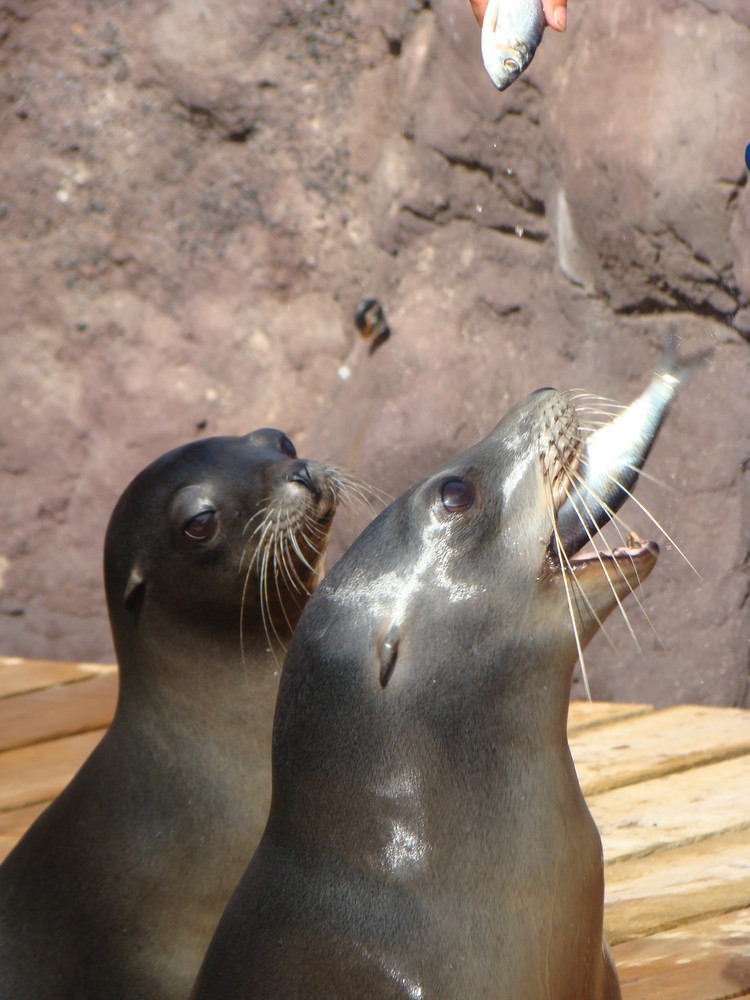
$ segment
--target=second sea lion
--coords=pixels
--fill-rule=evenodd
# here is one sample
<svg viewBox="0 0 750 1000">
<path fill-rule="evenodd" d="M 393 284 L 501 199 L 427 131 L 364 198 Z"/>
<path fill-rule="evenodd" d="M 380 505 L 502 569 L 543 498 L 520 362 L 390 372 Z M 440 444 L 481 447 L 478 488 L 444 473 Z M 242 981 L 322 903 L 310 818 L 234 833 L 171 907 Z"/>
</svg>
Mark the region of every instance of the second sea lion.
<svg viewBox="0 0 750 1000">
<path fill-rule="evenodd" d="M 120 690 L 115 717 L 106 735 L 66 789 L 36 821 L 0 868 L 0 999 L 5 1000 L 120 1000 L 185 1000 L 222 910 L 261 836 L 269 807 L 271 730 L 279 673 L 277 638 L 289 635 L 320 576 L 334 511 L 342 493 L 357 489 L 339 469 L 298 458 L 290 439 L 279 430 L 263 429 L 244 436 L 208 438 L 182 446 L 159 458 L 134 479 L 116 505 L 107 530 L 104 556 L 106 593 L 119 668 Z"/>
</svg>

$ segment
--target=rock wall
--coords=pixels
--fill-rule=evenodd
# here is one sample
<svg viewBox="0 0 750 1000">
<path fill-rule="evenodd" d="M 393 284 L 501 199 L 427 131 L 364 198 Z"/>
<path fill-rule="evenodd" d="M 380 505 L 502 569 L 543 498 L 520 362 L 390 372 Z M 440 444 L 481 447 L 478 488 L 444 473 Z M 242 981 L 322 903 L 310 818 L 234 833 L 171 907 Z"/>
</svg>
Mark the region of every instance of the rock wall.
<svg viewBox="0 0 750 1000">
<path fill-rule="evenodd" d="M 662 542 L 663 554 L 631 616 L 640 651 L 619 621 L 591 645 L 586 657 L 594 698 L 747 704 L 750 622 L 750 191 L 742 156 L 750 135 L 750 12 L 744 0 L 633 0 L 627 5 L 571 0 L 568 33 L 546 37 L 530 69 L 509 91 L 498 95 L 482 70 L 477 27 L 466 0 L 305 2 L 16 0 L 0 11 L 0 416 L 0 464 L 6 529 L 0 542 L 0 650 L 9 655 L 112 659 L 101 581 L 101 547 L 109 511 L 132 475 L 159 453 L 194 436 L 280 426 L 304 454 L 341 461 L 392 494 L 488 431 L 509 405 L 539 385 L 578 386 L 628 402 L 646 383 L 671 324 L 683 335 L 686 351 L 715 344 L 715 360 L 677 402 L 648 465 L 664 487 L 643 481 L 638 494 L 697 569 L 699 577 L 631 504 L 629 523 Z M 375 352 L 359 339 L 351 320 L 356 302 L 373 294 L 384 304 L 393 334 Z M 333 558 L 365 523 L 364 515 L 342 515 L 336 529 Z"/>
</svg>

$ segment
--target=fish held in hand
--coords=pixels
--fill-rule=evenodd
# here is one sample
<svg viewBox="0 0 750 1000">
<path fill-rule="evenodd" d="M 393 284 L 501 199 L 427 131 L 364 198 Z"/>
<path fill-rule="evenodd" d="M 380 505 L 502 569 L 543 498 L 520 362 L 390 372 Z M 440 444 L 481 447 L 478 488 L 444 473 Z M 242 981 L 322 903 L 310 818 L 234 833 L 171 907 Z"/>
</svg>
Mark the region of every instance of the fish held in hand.
<svg viewBox="0 0 750 1000">
<path fill-rule="evenodd" d="M 481 48 L 484 65 L 493 83 L 500 91 L 510 86 L 530 63 L 541 40 L 546 22 L 541 0 L 489 0 L 482 24 L 481 37 Z"/>
</svg>

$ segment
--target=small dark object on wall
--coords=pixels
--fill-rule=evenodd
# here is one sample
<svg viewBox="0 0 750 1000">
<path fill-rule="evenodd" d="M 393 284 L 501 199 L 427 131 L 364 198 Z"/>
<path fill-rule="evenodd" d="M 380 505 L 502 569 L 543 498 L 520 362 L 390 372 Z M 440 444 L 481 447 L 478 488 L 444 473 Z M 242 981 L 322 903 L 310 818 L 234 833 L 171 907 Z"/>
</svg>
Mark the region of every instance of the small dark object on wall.
<svg viewBox="0 0 750 1000">
<path fill-rule="evenodd" d="M 383 343 L 387 340 L 391 332 L 386 320 L 382 306 L 377 299 L 368 298 L 361 301 L 355 310 L 355 324 L 363 340 L 370 340 L 370 351 L 371 355 Z"/>
</svg>

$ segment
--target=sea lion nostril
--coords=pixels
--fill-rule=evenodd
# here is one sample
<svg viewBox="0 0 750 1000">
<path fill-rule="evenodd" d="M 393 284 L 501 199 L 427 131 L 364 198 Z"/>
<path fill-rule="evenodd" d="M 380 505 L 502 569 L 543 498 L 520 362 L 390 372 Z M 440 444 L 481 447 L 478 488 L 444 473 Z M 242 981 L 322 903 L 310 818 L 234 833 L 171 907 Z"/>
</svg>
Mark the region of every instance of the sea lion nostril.
<svg viewBox="0 0 750 1000">
<path fill-rule="evenodd" d="M 302 461 L 286 476 L 288 482 L 295 482 L 304 486 L 313 493 L 318 493 L 317 488 L 313 480 L 308 466 L 306 462 Z"/>
</svg>

